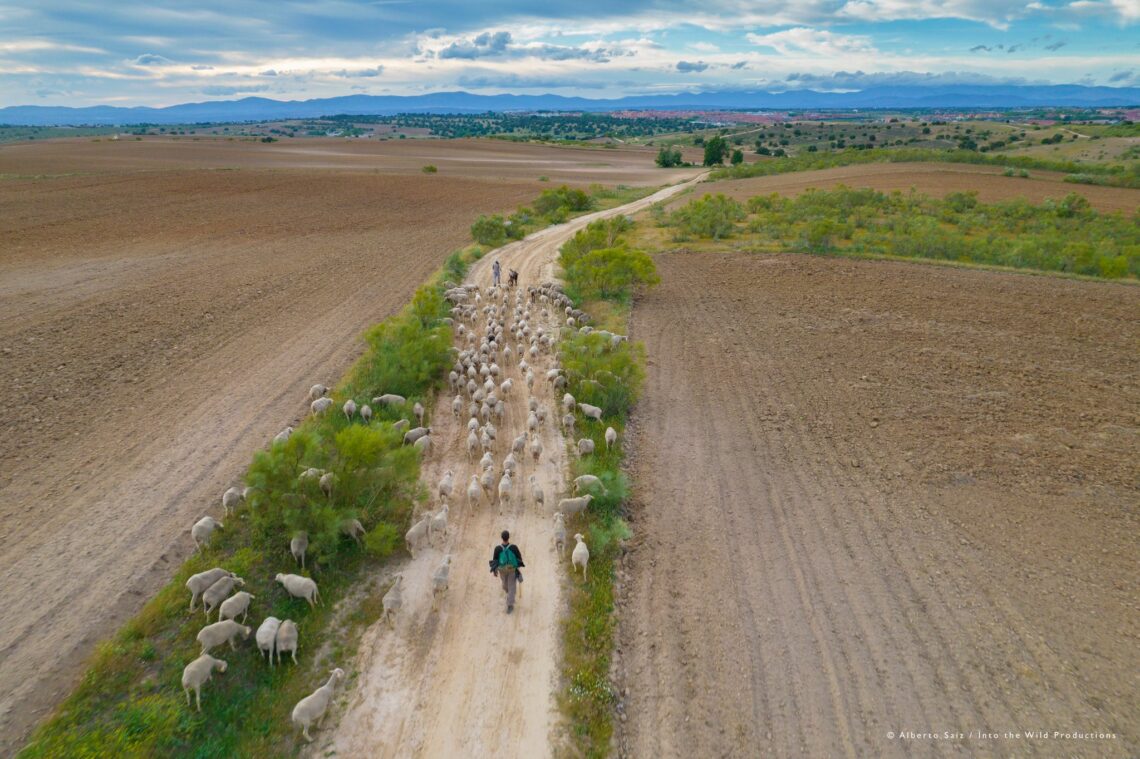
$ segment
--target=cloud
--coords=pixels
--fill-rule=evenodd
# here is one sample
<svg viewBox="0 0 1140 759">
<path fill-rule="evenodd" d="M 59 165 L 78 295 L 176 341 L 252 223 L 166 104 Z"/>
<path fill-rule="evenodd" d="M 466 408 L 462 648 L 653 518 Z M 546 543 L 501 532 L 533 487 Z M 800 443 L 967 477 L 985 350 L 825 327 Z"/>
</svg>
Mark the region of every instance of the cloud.
<svg viewBox="0 0 1140 759">
<path fill-rule="evenodd" d="M 262 71 L 258 73 L 258 76 L 265 77 L 278 77 L 278 72 L 273 69 L 268 69 Z"/>
<path fill-rule="evenodd" d="M 974 46 L 969 49 L 969 52 L 973 53 L 980 52 L 990 52 L 994 48 L 984 45 L 980 44 Z"/>
<path fill-rule="evenodd" d="M 442 59 L 454 58 L 461 59 L 473 59 L 482 57 L 501 56 L 505 51 L 512 38 L 511 33 L 504 31 L 484 32 L 471 39 L 453 42 L 438 53 L 438 57 Z"/>
<path fill-rule="evenodd" d="M 1045 46 L 1044 45 L 1044 49 L 1048 51 L 1054 52 L 1065 46 L 1067 43 L 1067 41 L 1058 41 Z"/>
<path fill-rule="evenodd" d="M 341 78 L 367 78 L 376 77 L 383 73 L 384 66 L 380 65 L 370 68 L 354 70 L 347 70 L 343 69 L 332 74 Z"/>
<path fill-rule="evenodd" d="M 512 73 L 504 73 L 489 71 L 484 71 L 473 74 L 464 74 L 458 78 L 457 84 L 462 87 L 473 89 L 557 89 L 571 87 L 593 89 L 602 89 L 608 85 L 603 82 L 584 81 L 577 77 L 541 76 L 525 76 Z"/>
<path fill-rule="evenodd" d="M 1124 71 L 1119 71 L 1111 75 L 1108 79 L 1109 83 L 1117 83 L 1126 82 L 1138 78 L 1135 71 L 1126 70 Z"/>
<path fill-rule="evenodd" d="M 201 88 L 200 92 L 205 95 L 212 96 L 225 96 L 243 93 L 263 92 L 269 89 L 268 85 L 245 85 L 233 86 L 215 85 Z"/>
<path fill-rule="evenodd" d="M 872 54 L 877 52 L 869 37 L 858 35 L 843 35 L 824 30 L 802 27 L 798 27 L 778 32 L 766 34 L 748 33 L 745 38 L 757 46 L 772 48 L 783 55 L 796 55 L 809 54 L 821 56 L 836 57 L 854 54 Z"/>
<path fill-rule="evenodd" d="M 985 23 L 996 28 L 1005 29 L 1016 19 L 1024 17 L 1034 4 L 1027 6 L 1024 0 L 849 0 L 834 13 L 837 18 L 869 22 L 879 22 L 908 20 L 958 19 Z"/>
<path fill-rule="evenodd" d="M 1026 46 L 1023 44 L 1015 44 L 1009 46 L 1006 50 L 1007 53 L 1013 53 L 1024 48 Z"/>
<path fill-rule="evenodd" d="M 748 61 L 742 60 L 731 65 L 729 69 L 735 70 L 739 70 L 744 69 L 748 67 Z"/>
<path fill-rule="evenodd" d="M 202 64 L 196 64 L 191 66 L 191 70 L 198 71 L 203 71 L 214 70 L 213 66 Z"/>
<path fill-rule="evenodd" d="M 1023 85 L 1048 83 L 1040 80 L 1031 81 L 1020 77 L 998 77 L 971 72 L 947 72 L 937 73 L 910 71 L 887 72 L 840 71 L 829 74 L 816 74 L 808 72 L 797 72 L 789 74 L 784 80 L 784 89 L 811 89 L 821 91 L 853 91 L 879 87 L 902 86 L 936 86 L 969 84 L 978 85 Z"/>
<path fill-rule="evenodd" d="M 162 66 L 169 65 L 174 62 L 169 59 L 160 55 L 147 53 L 140 55 L 134 59 L 133 64 L 140 66 Z"/>
<path fill-rule="evenodd" d="M 710 65 L 702 61 L 693 62 L 681 60 L 677 62 L 675 66 L 676 70 L 683 73 L 702 72 L 708 69 Z"/>
</svg>

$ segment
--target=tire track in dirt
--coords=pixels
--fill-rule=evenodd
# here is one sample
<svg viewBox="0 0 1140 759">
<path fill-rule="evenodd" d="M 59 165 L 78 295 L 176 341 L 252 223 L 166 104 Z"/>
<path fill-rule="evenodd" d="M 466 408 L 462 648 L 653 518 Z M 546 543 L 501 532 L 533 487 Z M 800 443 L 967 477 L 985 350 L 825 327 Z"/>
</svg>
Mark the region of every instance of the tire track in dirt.
<svg viewBox="0 0 1140 759">
<path fill-rule="evenodd" d="M 1115 459 L 1081 458 L 1089 489 L 1054 498 L 1048 476 L 1011 475 L 979 455 L 912 457 L 917 442 L 934 451 L 951 451 L 959 436 L 972 436 L 975 448 L 993 448 L 995 431 L 1019 440 L 1089 416 L 1130 421 L 1130 393 L 1098 395 L 1097 406 L 1062 400 L 1089 387 L 1089 379 L 1135 372 L 1125 325 L 1132 288 L 1011 275 L 787 256 L 665 254 L 657 258 L 664 282 L 635 308 L 633 337 L 645 341 L 650 359 L 646 390 L 633 419 L 633 539 L 622 577 L 619 684 L 629 689 L 618 742 L 625 756 L 742 755 L 870 756 L 1087 753 L 1128 756 L 1137 745 L 1136 684 L 1119 675 L 1137 653 L 1135 605 L 1122 578 L 1138 578 L 1134 537 L 1116 527 L 1136 493 L 1122 489 L 1128 442 Z M 1119 738 L 1095 742 L 891 741 L 887 731 L 1030 730 L 1114 731 Z M 996 386 L 1014 386 L 1060 363 L 1072 388 L 1017 396 L 984 418 L 951 399 Z M 1035 526 L 1036 553 L 1023 556 L 995 530 L 981 532 L 961 515 Z M 1097 350 L 1084 350 L 1088 327 L 1074 343 L 1063 313 L 1075 303 L 1097 312 Z M 972 362 L 941 363 L 933 351 L 955 350 L 957 322 L 1000 325 L 964 336 Z M 1078 577 L 1033 574 L 1045 556 L 1073 557 Z M 985 486 L 952 471 L 979 459 L 991 466 Z M 1069 510 L 1096 526 L 1086 539 L 1066 526 Z M 1088 595 L 1095 617 L 1075 612 L 1076 590 Z M 912 409 L 932 406 L 940 416 L 933 422 L 911 418 Z M 1035 302 L 1058 302 L 1055 312 L 1024 310 Z M 969 375 L 975 362 L 986 368 L 980 379 Z"/>
<path fill-rule="evenodd" d="M 501 515 L 499 507 L 483 503 L 471 508 L 463 494 L 450 499 L 450 531 L 443 545 L 422 550 L 395 569 L 404 575 L 404 605 L 394 630 L 382 621 L 365 631 L 350 687 L 341 699 L 348 703 L 334 731 L 316 740 L 309 754 L 317 757 L 331 750 L 345 756 L 402 757 L 464 756 L 508 751 L 514 756 L 539 757 L 552 755 L 558 721 L 555 699 L 560 644 L 558 620 L 565 611 L 561 591 L 568 554 L 559 557 L 553 547 L 550 514 L 566 492 L 567 448 L 557 425 L 560 396 L 543 377 L 553 358 L 545 355 L 535 365 L 534 397 L 551 412 L 541 435 L 545 451 L 537 467 L 527 454 L 522 459 L 511 502 Z M 625 206 L 580 217 L 568 223 L 538 231 L 527 238 L 487 254 L 471 268 L 466 281 L 488 288 L 494 259 L 519 272 L 519 288 L 555 280 L 557 252 L 563 242 L 594 219 L 638 211 L 684 188 L 681 184 Z M 437 395 L 431 422 L 436 448 L 422 466 L 421 479 L 432 494 L 446 469 L 454 471 L 456 494 L 463 493 L 479 462 L 469 460 L 465 449 L 466 413 L 458 420 L 450 413 L 451 393 Z M 488 574 L 487 565 L 501 529 L 509 529 L 527 564 L 523 593 L 512 616 L 505 615 L 499 582 Z M 498 474 L 511 441 L 525 429 L 527 390 L 515 360 L 500 366 L 515 383 L 494 452 Z M 448 593 L 437 613 L 431 610 L 430 577 L 446 552 L 452 556 Z M 530 500 L 528 479 L 533 473 L 543 488 L 546 506 L 540 509 Z M 561 326 L 563 315 L 555 310 L 542 324 L 549 329 Z M 537 319 L 541 305 L 531 309 Z"/>
</svg>

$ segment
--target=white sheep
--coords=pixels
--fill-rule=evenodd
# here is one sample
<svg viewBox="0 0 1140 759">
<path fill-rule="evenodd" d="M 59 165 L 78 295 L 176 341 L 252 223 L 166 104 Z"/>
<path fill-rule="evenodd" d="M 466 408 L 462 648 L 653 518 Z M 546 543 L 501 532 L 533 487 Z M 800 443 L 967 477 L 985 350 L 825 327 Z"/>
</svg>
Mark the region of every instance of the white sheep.
<svg viewBox="0 0 1140 759">
<path fill-rule="evenodd" d="M 344 414 L 347 420 L 351 422 L 352 418 L 356 413 L 357 409 L 357 405 L 354 400 L 350 398 L 345 403 L 342 408 Z"/>
<path fill-rule="evenodd" d="M 532 456 L 535 462 L 537 464 L 544 449 L 541 439 L 536 437 L 531 444 L 530 448 Z"/>
<path fill-rule="evenodd" d="M 513 388 L 513 380 L 509 378 L 502 382 L 499 386 L 501 392 L 504 397 L 508 397 L 510 393 Z"/>
<path fill-rule="evenodd" d="M 258 628 L 255 634 L 255 640 L 260 653 L 268 653 L 268 661 L 272 667 L 274 654 L 276 638 L 281 622 L 278 618 L 269 615 Z"/>
<path fill-rule="evenodd" d="M 213 584 L 224 577 L 232 578 L 236 576 L 230 571 L 220 568 L 215 568 L 193 575 L 186 581 L 185 586 L 192 594 L 189 611 L 194 612 L 197 599 Z"/>
<path fill-rule="evenodd" d="M 326 497 L 331 498 L 332 492 L 336 479 L 335 475 L 330 472 L 326 472 L 319 477 L 319 487 Z"/>
<path fill-rule="evenodd" d="M 409 427 L 410 423 L 407 419 L 400 419 L 392 423 L 392 429 L 395 431 L 402 431 L 406 428 Z"/>
<path fill-rule="evenodd" d="M 500 506 L 505 502 L 509 503 L 512 484 L 511 477 L 509 471 L 504 471 L 500 480 L 498 487 L 498 494 Z"/>
<path fill-rule="evenodd" d="M 586 511 L 590 502 L 593 498 L 593 495 L 587 494 L 587 495 L 574 498 L 565 498 L 560 500 L 556 510 L 566 515 L 571 516 Z"/>
<path fill-rule="evenodd" d="M 310 405 L 312 416 L 321 416 L 333 403 L 333 399 L 327 397 L 323 397 L 313 401 Z"/>
<path fill-rule="evenodd" d="M 452 408 L 453 414 L 458 421 L 461 414 L 463 403 L 462 397 L 460 395 L 456 395 L 453 399 L 452 404 Z"/>
<path fill-rule="evenodd" d="M 587 489 L 596 487 L 601 489 L 603 495 L 609 493 L 599 478 L 593 475 L 582 475 L 574 479 L 574 488 L 575 492 L 581 492 Z"/>
<path fill-rule="evenodd" d="M 390 626 L 394 627 L 395 615 L 399 612 L 402 607 L 402 586 L 403 574 L 395 574 L 394 583 L 385 595 L 382 600 L 384 615 Z"/>
<path fill-rule="evenodd" d="M 244 580 L 232 574 L 229 574 L 218 579 L 204 592 L 202 597 L 206 619 L 208 620 L 210 615 L 230 594 L 234 588 L 244 586 Z"/>
<path fill-rule="evenodd" d="M 442 534 L 446 539 L 446 534 L 448 523 L 449 506 L 445 503 L 437 514 L 433 516 L 429 525 L 429 544 L 436 533 Z"/>
<path fill-rule="evenodd" d="M 372 403 L 388 406 L 394 406 L 406 404 L 406 398 L 396 394 L 384 394 L 380 396 L 372 398 Z"/>
<path fill-rule="evenodd" d="M 536 506 L 540 506 L 544 505 L 544 493 L 542 488 L 537 481 L 536 476 L 532 474 L 529 478 L 529 482 L 531 486 L 531 494 Z"/>
<path fill-rule="evenodd" d="M 413 412 L 417 419 L 419 424 L 423 426 L 423 420 L 425 412 L 425 409 L 422 404 L 417 401 L 413 407 Z"/>
<path fill-rule="evenodd" d="M 482 489 L 480 485 L 478 476 L 473 474 L 466 492 L 469 505 L 474 507 L 478 504 L 482 493 Z"/>
<path fill-rule="evenodd" d="M 235 487 L 230 487 L 222 494 L 222 503 L 224 512 L 227 516 L 236 509 L 239 503 L 244 500 L 243 492 Z"/>
<path fill-rule="evenodd" d="M 528 436 L 526 432 L 524 432 L 513 440 L 511 448 L 512 453 L 522 454 L 525 450 Z"/>
<path fill-rule="evenodd" d="M 576 407 L 587 417 L 600 421 L 602 416 L 602 409 L 599 407 L 579 402 Z"/>
<path fill-rule="evenodd" d="M 216 520 L 209 516 L 205 516 L 193 525 L 191 529 L 191 534 L 196 546 L 196 551 L 199 551 L 208 546 L 210 537 L 215 529 L 223 529 L 223 523 Z"/>
<path fill-rule="evenodd" d="M 494 459 L 492 454 L 488 450 L 480 460 L 480 469 L 483 471 L 493 468 Z"/>
<path fill-rule="evenodd" d="M 403 445 L 409 445 L 413 444 L 419 439 L 430 434 L 431 430 L 432 429 L 421 426 L 410 430 L 405 433 L 403 439 Z"/>
<path fill-rule="evenodd" d="M 308 728 L 315 722 L 319 730 L 322 726 L 336 686 L 344 677 L 344 671 L 338 668 L 333 670 L 326 684 L 317 689 L 313 693 L 299 701 L 293 710 L 291 718 L 293 724 L 302 728 L 304 737 L 308 742 L 312 741 Z"/>
<path fill-rule="evenodd" d="M 566 532 L 563 512 L 555 512 L 553 516 L 554 523 L 553 536 L 556 549 L 560 555 L 564 555 L 566 543 Z"/>
<path fill-rule="evenodd" d="M 308 533 L 304 531 L 299 531 L 293 537 L 290 542 L 290 552 L 303 569 L 305 565 L 305 556 L 309 543 Z"/>
<path fill-rule="evenodd" d="M 358 519 L 349 519 L 342 522 L 340 529 L 341 534 L 350 536 L 359 546 L 361 543 L 361 538 L 366 532 L 364 527 Z"/>
<path fill-rule="evenodd" d="M 307 600 L 311 607 L 320 603 L 319 590 L 315 581 L 310 578 L 294 574 L 278 573 L 275 577 L 275 581 L 280 582 L 291 596 Z"/>
<path fill-rule="evenodd" d="M 314 384 L 310 389 L 309 394 L 310 400 L 314 401 L 328 394 L 330 389 L 326 386 L 322 384 Z"/>
<path fill-rule="evenodd" d="M 427 457 L 430 453 L 433 440 L 430 435 L 424 435 L 416 440 L 412 446 L 421 452 L 422 456 Z"/>
<path fill-rule="evenodd" d="M 595 445 L 593 440 L 589 438 L 583 438 L 578 441 L 577 446 L 579 455 L 582 456 L 593 454 L 595 450 Z"/>
<path fill-rule="evenodd" d="M 299 636 L 299 632 L 295 622 L 291 620 L 287 619 L 280 623 L 276 635 L 274 643 L 278 665 L 280 665 L 282 653 L 289 652 L 294 663 L 297 664 L 296 653 L 298 648 Z"/>
<path fill-rule="evenodd" d="M 438 608 L 439 599 L 445 594 L 448 589 L 450 564 L 451 558 L 450 554 L 444 557 L 441 563 L 432 576 L 433 610 Z"/>
<path fill-rule="evenodd" d="M 611 448 L 613 444 L 617 442 L 617 432 L 612 426 L 607 428 L 604 434 L 607 448 L 607 450 Z"/>
<path fill-rule="evenodd" d="M 215 658 L 203 653 L 184 668 L 181 683 L 186 694 L 188 706 L 190 705 L 190 689 L 194 690 L 197 706 L 197 711 L 201 712 L 200 692 L 202 685 L 209 681 L 213 672 L 225 673 L 228 664 L 223 660 Z"/>
<path fill-rule="evenodd" d="M 452 469 L 448 469 L 440 481 L 438 487 L 438 496 L 444 501 L 452 495 L 454 483 L 453 479 L 454 477 Z"/>
<path fill-rule="evenodd" d="M 237 650 L 233 639 L 239 634 L 244 638 L 248 638 L 251 629 L 231 619 L 227 619 L 203 627 L 195 638 L 202 646 L 201 654 L 208 653 L 211 649 L 228 641 L 232 650 Z"/>
<path fill-rule="evenodd" d="M 370 423 L 373 417 L 373 410 L 369 405 L 365 404 L 360 407 L 360 414 L 363 420 L 366 425 Z"/>
<path fill-rule="evenodd" d="M 572 395 L 568 393 L 565 393 L 562 399 L 562 406 L 565 412 L 569 412 L 573 411 L 576 405 L 576 401 Z"/>
<path fill-rule="evenodd" d="M 273 438 L 272 443 L 277 444 L 286 442 L 291 436 L 294 430 L 292 426 L 288 426 Z"/>
<path fill-rule="evenodd" d="M 583 573 L 583 579 L 586 580 L 587 570 L 587 565 L 589 557 L 589 551 L 587 545 L 585 544 L 583 535 L 579 533 L 574 536 L 577 542 L 572 554 L 572 564 L 575 568 L 581 566 Z"/>
<path fill-rule="evenodd" d="M 424 517 L 410 528 L 405 534 L 406 547 L 410 555 L 414 558 L 414 553 L 415 549 L 425 537 L 429 537 L 430 531 L 430 515 Z"/>
<path fill-rule="evenodd" d="M 219 620 L 232 620 L 241 615 L 243 624 L 245 623 L 251 601 L 257 597 L 245 591 L 240 591 L 228 598 L 221 604 L 219 611 Z"/>
<path fill-rule="evenodd" d="M 466 441 L 467 452 L 469 460 L 474 459 L 480 444 L 480 439 L 473 429 L 468 434 Z"/>
</svg>

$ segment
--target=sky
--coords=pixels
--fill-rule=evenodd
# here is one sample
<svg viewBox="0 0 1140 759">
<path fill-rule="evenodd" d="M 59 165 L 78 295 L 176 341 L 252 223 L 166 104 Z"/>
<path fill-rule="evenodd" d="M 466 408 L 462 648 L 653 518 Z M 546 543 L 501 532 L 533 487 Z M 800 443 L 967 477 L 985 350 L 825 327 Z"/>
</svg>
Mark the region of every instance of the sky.
<svg viewBox="0 0 1140 759">
<path fill-rule="evenodd" d="M 720 90 L 791 90 L 850 91 L 875 86 L 924 83 L 1140 85 L 1140 0 L 573 0 L 194 0 L 119 0 L 109 3 L 80 0 L 0 0 L 0 105 L 165 105 L 256 96 L 285 100 L 360 94 L 413 94 L 460 90 L 481 93 L 553 93 L 597 98 L 629 95 Z"/>
</svg>

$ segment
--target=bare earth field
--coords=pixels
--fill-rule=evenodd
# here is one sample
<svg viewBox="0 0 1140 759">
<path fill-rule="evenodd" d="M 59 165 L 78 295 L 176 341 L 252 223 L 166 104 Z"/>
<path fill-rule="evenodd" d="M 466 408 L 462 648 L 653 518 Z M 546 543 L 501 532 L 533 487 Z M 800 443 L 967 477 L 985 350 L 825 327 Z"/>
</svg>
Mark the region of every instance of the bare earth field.
<svg viewBox="0 0 1140 759">
<path fill-rule="evenodd" d="M 625 756 L 1135 756 L 1140 753 L 1140 598 L 1140 532 L 1138 526 L 1140 439 L 1140 287 L 898 263 L 793 256 L 667 253 L 657 257 L 663 283 L 635 307 L 632 332 L 649 350 L 648 382 L 633 431 L 634 541 L 621 574 L 621 633 L 615 671 L 628 695 L 618 741 Z M 1053 733 L 1115 733 L 1115 738 L 1057 737 Z M 1023 732 L 1022 738 L 980 737 L 978 732 Z M 1024 738 L 1027 730 L 1047 731 L 1047 738 Z M 904 731 L 938 736 L 899 739 Z"/>
<path fill-rule="evenodd" d="M 0 150 L 0 379 L 7 391 L 0 433 L 0 553 L 6 560 L 0 595 L 0 754 L 8 754 L 72 686 L 93 646 L 138 609 L 191 550 L 188 528 L 201 514 L 217 512 L 221 492 L 240 478 L 254 451 L 305 410 L 309 384 L 336 381 L 360 352 L 359 335 L 365 327 L 397 311 L 451 250 L 467 242 L 469 225 L 478 213 L 513 209 L 548 185 L 535 182 L 537 174 L 579 171 L 621 153 L 493 144 L 489 155 L 480 154 L 483 143 L 449 153 L 469 167 L 449 177 L 439 157 L 440 175 L 422 175 L 419 155 L 398 153 L 408 142 L 364 144 L 386 150 L 382 158 L 352 146 L 304 141 L 317 155 L 285 153 L 279 164 L 257 164 L 276 144 L 182 141 L 76 142 L 8 145 Z M 669 181 L 651 170 L 651 159 L 622 159 L 621 167 L 589 178 L 609 182 Z M 411 174 L 387 173 L 402 165 L 415 165 Z"/>
<path fill-rule="evenodd" d="M 999 168 L 961 164 L 912 163 L 884 163 L 860 165 L 737 180 L 721 180 L 709 185 L 705 193 L 698 188 L 692 196 L 678 198 L 668 207 L 676 207 L 704 194 L 722 193 L 741 201 L 759 195 L 774 193 L 795 196 L 810 188 L 831 189 L 841 184 L 854 188 L 870 188 L 884 192 L 915 190 L 934 197 L 942 197 L 951 192 L 977 191 L 979 201 L 990 203 L 1021 196 L 1036 204 L 1048 198 L 1059 199 L 1072 192 L 1085 196 L 1093 207 L 1102 212 L 1120 211 L 1127 215 L 1140 208 L 1140 190 L 1068 183 L 1062 182 L 1063 174 L 1031 170 L 1029 179 L 1002 176 Z"/>
</svg>

